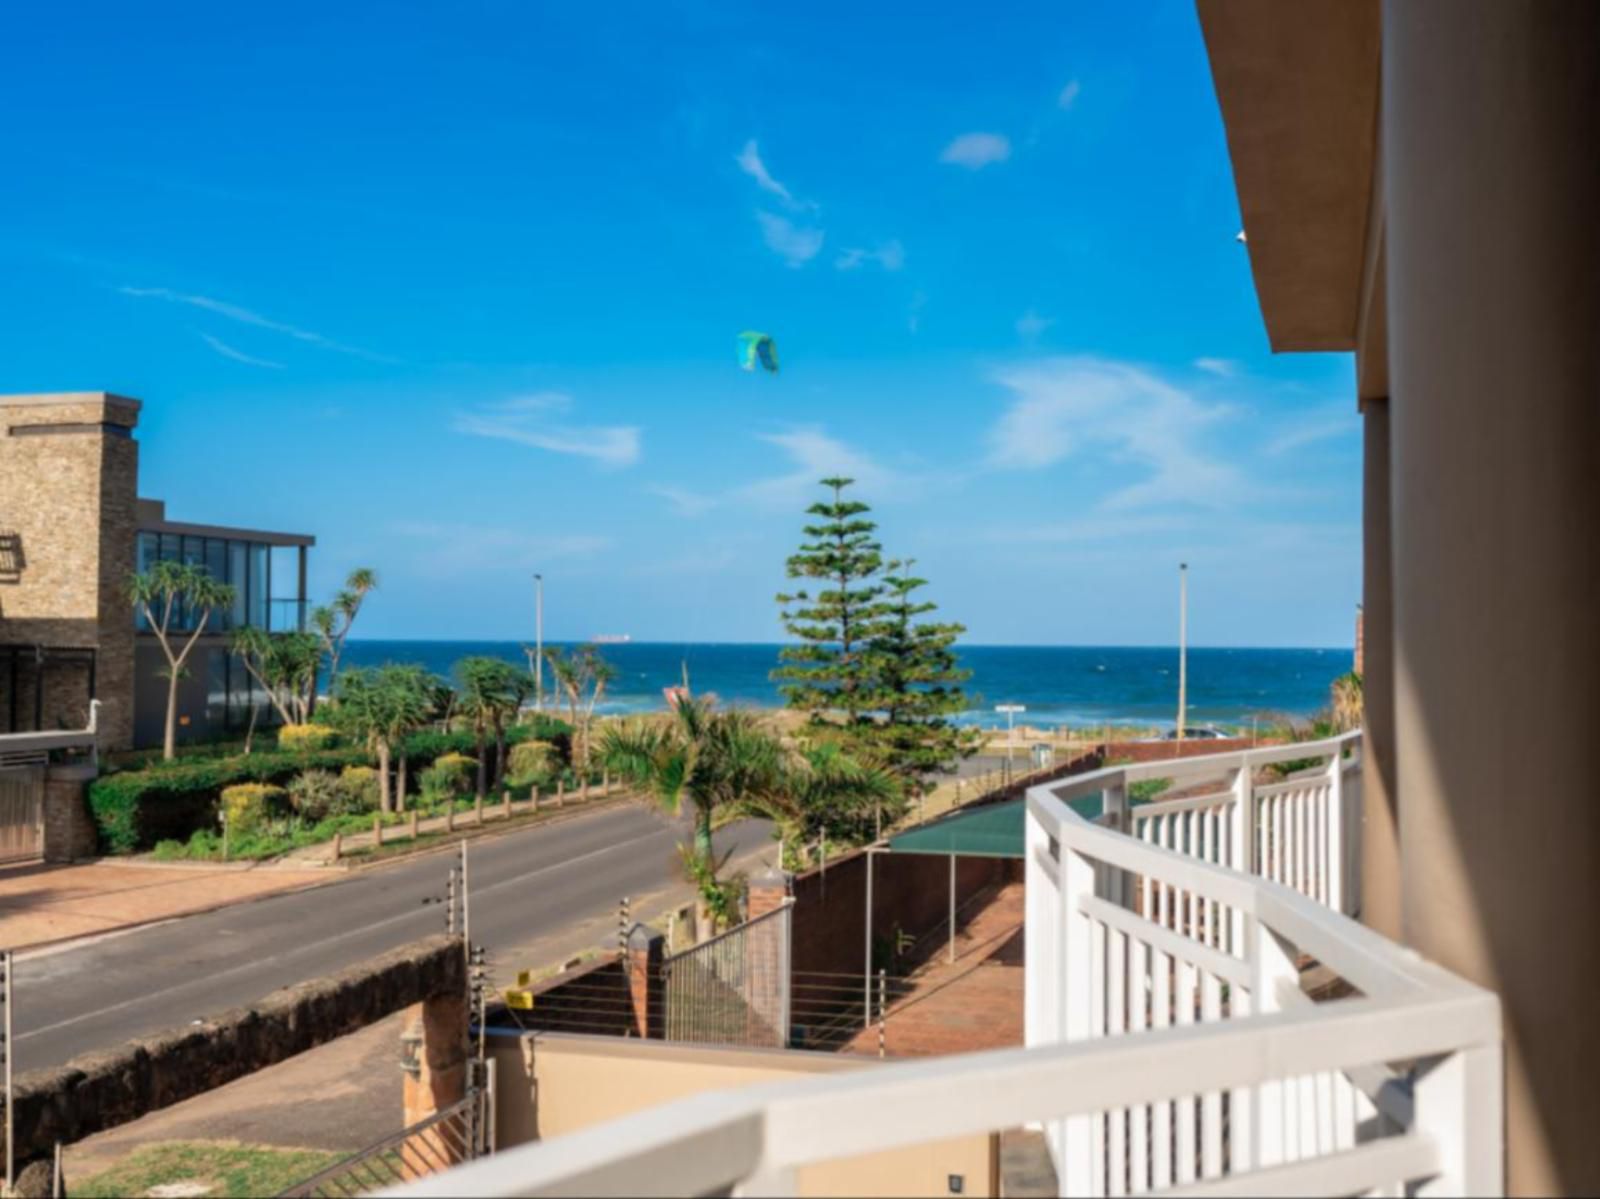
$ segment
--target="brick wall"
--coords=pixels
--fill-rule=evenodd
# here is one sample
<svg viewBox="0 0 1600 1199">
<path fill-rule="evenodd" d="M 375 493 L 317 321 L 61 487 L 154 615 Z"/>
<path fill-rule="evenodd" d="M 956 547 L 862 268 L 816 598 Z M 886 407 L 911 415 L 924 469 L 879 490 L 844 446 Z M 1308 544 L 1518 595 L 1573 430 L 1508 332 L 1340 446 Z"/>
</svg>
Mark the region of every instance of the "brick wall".
<svg viewBox="0 0 1600 1199">
<path fill-rule="evenodd" d="M 138 402 L 102 393 L 71 393 L 51 396 L 0 397 L 0 530 L 21 566 L 0 575 L 0 644 L 89 648 L 97 650 L 97 690 L 104 702 L 101 713 L 102 746 L 115 749 L 132 744 L 132 616 L 123 591 L 134 564 L 138 446 L 130 436 L 139 412 Z M 86 682 L 77 665 L 47 667 L 42 728 L 83 727 Z M 32 729 L 36 679 L 17 688 L 19 728 Z M 3 714 L 9 725 L 10 696 Z"/>
<path fill-rule="evenodd" d="M 565 971 L 530 988 L 533 995 L 532 1011 L 516 1011 L 514 1021 L 525 1029 L 616 1036 L 634 1035 L 635 1013 L 630 984 L 628 964 L 620 952 L 612 952 Z"/>
<path fill-rule="evenodd" d="M 49 769 L 44 780 L 42 858 L 48 862 L 67 862 L 96 855 L 98 846 L 98 835 L 84 796 L 87 783 L 95 777 L 96 769 L 90 766 L 57 766 Z"/>
</svg>

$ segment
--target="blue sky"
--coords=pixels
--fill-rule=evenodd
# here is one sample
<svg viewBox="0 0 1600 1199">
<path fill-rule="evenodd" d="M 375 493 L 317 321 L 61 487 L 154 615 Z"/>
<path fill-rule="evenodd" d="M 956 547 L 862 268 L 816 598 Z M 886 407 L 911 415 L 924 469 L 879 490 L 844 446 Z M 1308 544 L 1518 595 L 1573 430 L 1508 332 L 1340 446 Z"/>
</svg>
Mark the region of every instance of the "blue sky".
<svg viewBox="0 0 1600 1199">
<path fill-rule="evenodd" d="M 166 499 L 173 518 L 314 531 L 313 589 L 325 593 L 351 565 L 374 565 L 383 581 L 359 628 L 365 636 L 526 637 L 532 628 L 530 572 L 544 570 L 550 637 L 630 632 L 637 639 L 776 640 L 775 593 L 817 477 L 843 469 L 875 507 L 886 549 L 915 557 L 944 610 L 982 643 L 1165 644 L 1175 639 L 1177 562 L 1190 562 L 1192 640 L 1213 645 L 1349 645 L 1359 588 L 1359 434 L 1348 355 L 1271 356 L 1254 297 L 1219 116 L 1192 5 L 1008 5 L 1006 17 L 932 15 L 925 5 L 163 5 L 31 5 L 12 12 L 0 58 L 0 162 L 0 392 L 109 389 L 142 397 L 142 492 Z M 784 369 L 775 377 L 740 372 L 733 339 L 744 328 L 776 336 Z"/>
</svg>

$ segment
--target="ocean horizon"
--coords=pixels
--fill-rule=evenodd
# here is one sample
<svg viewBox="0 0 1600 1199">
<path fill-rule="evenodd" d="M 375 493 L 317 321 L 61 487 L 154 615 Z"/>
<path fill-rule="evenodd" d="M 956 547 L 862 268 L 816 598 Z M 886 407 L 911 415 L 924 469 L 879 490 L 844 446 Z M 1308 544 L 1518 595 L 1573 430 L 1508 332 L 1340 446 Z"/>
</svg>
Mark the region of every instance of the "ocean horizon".
<svg viewBox="0 0 1600 1199">
<path fill-rule="evenodd" d="M 1110 723 L 1169 728 L 1176 723 L 1178 656 L 1177 646 L 992 646 L 963 644 L 955 649 L 961 665 L 974 673 L 964 686 L 970 703 L 956 720 L 981 727 L 1004 727 L 1005 717 L 992 709 L 999 704 L 1023 704 L 1017 723 L 1041 727 L 1092 727 Z M 1246 726 L 1253 720 L 1280 717 L 1306 718 L 1327 707 L 1332 680 L 1352 669 L 1353 651 L 1346 647 L 1269 648 L 1192 646 L 1188 652 L 1188 723 Z M 629 641 L 601 644 L 601 653 L 618 671 L 597 711 L 615 715 L 664 710 L 663 689 L 680 683 L 686 668 L 692 688 L 733 706 L 772 708 L 784 705 L 778 683 L 770 678 L 783 643 L 696 643 Z M 416 663 L 446 678 L 459 658 L 481 654 L 527 666 L 522 641 L 353 639 L 345 646 L 344 664 L 367 667 L 388 662 Z M 548 641 L 547 648 L 581 643 Z M 554 684 L 546 671 L 547 694 Z"/>
</svg>

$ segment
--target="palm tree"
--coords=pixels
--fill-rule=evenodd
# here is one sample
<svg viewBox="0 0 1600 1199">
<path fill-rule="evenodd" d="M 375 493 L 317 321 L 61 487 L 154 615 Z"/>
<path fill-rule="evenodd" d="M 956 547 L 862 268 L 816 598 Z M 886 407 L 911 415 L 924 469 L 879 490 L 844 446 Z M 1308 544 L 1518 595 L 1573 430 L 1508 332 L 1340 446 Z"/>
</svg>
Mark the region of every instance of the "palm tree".
<svg viewBox="0 0 1600 1199">
<path fill-rule="evenodd" d="M 669 723 L 637 721 L 607 727 L 600 738 L 599 755 L 606 767 L 651 793 L 663 808 L 680 815 L 688 805 L 694 814 L 694 857 L 714 871 L 712 824 L 716 812 L 736 805 L 771 788 L 781 768 L 781 746 L 747 714 L 735 711 L 715 713 L 708 701 L 685 696 L 676 703 Z"/>
<path fill-rule="evenodd" d="M 304 724 L 310 719 L 322 646 L 315 634 L 303 632 L 290 632 L 271 634 L 256 626 L 245 626 L 234 630 L 229 648 L 240 660 L 247 672 L 264 691 L 285 724 Z"/>
<path fill-rule="evenodd" d="M 331 694 L 337 683 L 341 656 L 346 639 L 367 594 L 378 587 L 377 575 L 371 568 L 360 567 L 352 571 L 347 577 L 344 588 L 337 594 L 331 604 L 314 608 L 309 614 L 308 621 L 328 660 L 328 685 Z M 315 710 L 315 686 L 313 682 L 311 706 Z"/>
<path fill-rule="evenodd" d="M 616 674 L 615 668 L 604 661 L 595 645 L 583 645 L 565 654 L 558 648 L 546 649 L 546 658 L 551 665 L 557 686 L 567 703 L 574 735 L 573 752 L 574 765 L 583 773 L 589 768 L 590 747 L 590 730 L 594 709 L 604 694 L 606 687 Z"/>
<path fill-rule="evenodd" d="M 502 659 L 485 656 L 473 656 L 459 660 L 455 667 L 459 682 L 456 708 L 471 721 L 475 742 L 477 762 L 476 793 L 479 798 L 485 796 L 487 784 L 487 742 L 490 731 L 494 732 L 501 759 L 496 776 L 503 770 L 504 748 L 504 724 L 507 711 L 516 711 L 526 693 L 522 672 Z"/>
<path fill-rule="evenodd" d="M 796 861 L 804 866 L 807 847 L 823 836 L 842 843 L 859 843 L 875 837 L 876 812 L 901 798 L 901 785 L 895 774 L 887 768 L 858 760 L 837 743 L 821 743 L 792 750 L 785 755 L 780 768 L 767 786 L 748 795 L 739 806 L 745 812 L 771 819 L 777 826 L 783 846 L 791 847 Z"/>
<path fill-rule="evenodd" d="M 200 565 L 173 561 L 157 561 L 144 573 L 131 576 L 127 587 L 130 600 L 157 639 L 167 661 L 168 690 L 163 743 L 163 761 L 174 759 L 178 686 L 191 651 L 204 632 L 212 611 L 233 604 L 233 588 L 215 579 Z M 190 627 L 188 637 L 179 644 L 173 635 L 181 632 L 186 624 Z"/>
<path fill-rule="evenodd" d="M 361 739 L 374 751 L 378 764 L 380 808 L 385 813 L 404 808 L 404 737 L 427 721 L 432 710 L 430 678 L 421 667 L 389 664 L 377 669 L 352 670 L 341 676 L 334 713 L 336 723 L 349 734 Z M 402 751 L 397 805 L 390 784 L 390 763 L 397 746 Z"/>
</svg>

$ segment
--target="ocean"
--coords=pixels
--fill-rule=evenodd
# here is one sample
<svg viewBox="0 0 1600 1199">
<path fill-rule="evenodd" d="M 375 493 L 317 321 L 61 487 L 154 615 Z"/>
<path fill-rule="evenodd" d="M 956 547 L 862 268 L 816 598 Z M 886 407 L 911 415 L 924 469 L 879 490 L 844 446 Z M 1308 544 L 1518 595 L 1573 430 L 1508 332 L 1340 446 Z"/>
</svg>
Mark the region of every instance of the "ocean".
<svg viewBox="0 0 1600 1199">
<path fill-rule="evenodd" d="M 965 687 L 971 704 L 960 720 L 985 727 L 1004 727 L 1005 717 L 992 710 L 999 704 L 1025 704 L 1018 724 L 1090 727 L 1108 723 L 1171 727 L 1177 703 L 1178 660 L 1176 647 L 1027 647 L 966 645 L 958 647 L 961 664 L 974 672 Z M 1189 724 L 1247 726 L 1254 717 L 1282 716 L 1307 717 L 1328 706 L 1331 681 L 1353 667 L 1349 649 L 1190 648 L 1188 659 Z M 614 714 L 659 710 L 666 706 L 661 689 L 679 683 L 685 663 L 695 693 L 714 693 L 725 705 L 781 707 L 782 695 L 768 674 L 778 663 L 778 644 L 695 644 L 631 642 L 601 646 L 602 654 L 619 672 L 598 710 Z M 457 660 L 468 655 L 489 655 L 527 666 L 521 642 L 351 640 L 343 661 L 361 666 L 395 662 L 417 663 L 446 678 Z M 553 683 L 546 669 L 547 692 Z"/>
</svg>

